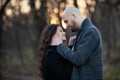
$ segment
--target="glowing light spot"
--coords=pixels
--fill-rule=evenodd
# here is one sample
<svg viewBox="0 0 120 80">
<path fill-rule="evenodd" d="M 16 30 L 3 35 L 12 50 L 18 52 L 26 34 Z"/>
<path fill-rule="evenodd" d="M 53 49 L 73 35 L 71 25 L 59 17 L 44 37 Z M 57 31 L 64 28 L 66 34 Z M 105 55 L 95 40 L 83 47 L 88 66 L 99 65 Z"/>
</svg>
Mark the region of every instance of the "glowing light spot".
<svg viewBox="0 0 120 80">
<path fill-rule="evenodd" d="M 7 9 L 6 11 L 6 15 L 10 16 L 11 18 L 13 13 L 11 9 Z"/>
<path fill-rule="evenodd" d="M 58 14 L 56 13 L 58 13 L 58 9 L 56 7 L 54 10 L 54 13 Z"/>
<path fill-rule="evenodd" d="M 53 24 L 57 24 L 57 17 L 54 15 L 50 16 L 52 17 L 50 23 Z"/>
<path fill-rule="evenodd" d="M 35 7 L 37 10 L 40 9 L 40 5 L 41 5 L 39 0 L 36 0 L 35 3 Z"/>
<path fill-rule="evenodd" d="M 21 11 L 22 13 L 26 13 L 30 12 L 31 8 L 30 10 L 29 1 L 27 0 L 23 0 L 25 1 L 21 1 Z"/>
<path fill-rule="evenodd" d="M 67 26 L 62 19 L 62 26 L 65 30 L 67 27 Z"/>
</svg>

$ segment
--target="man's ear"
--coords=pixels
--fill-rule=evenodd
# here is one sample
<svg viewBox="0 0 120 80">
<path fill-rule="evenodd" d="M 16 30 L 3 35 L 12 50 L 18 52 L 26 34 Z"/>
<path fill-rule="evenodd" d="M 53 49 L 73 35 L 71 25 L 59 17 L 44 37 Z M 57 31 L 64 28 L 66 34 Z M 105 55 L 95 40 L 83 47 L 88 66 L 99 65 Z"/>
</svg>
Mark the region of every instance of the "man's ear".
<svg viewBox="0 0 120 80">
<path fill-rule="evenodd" d="M 76 18 L 76 14 L 74 13 L 72 13 L 73 18 L 75 19 Z"/>
</svg>

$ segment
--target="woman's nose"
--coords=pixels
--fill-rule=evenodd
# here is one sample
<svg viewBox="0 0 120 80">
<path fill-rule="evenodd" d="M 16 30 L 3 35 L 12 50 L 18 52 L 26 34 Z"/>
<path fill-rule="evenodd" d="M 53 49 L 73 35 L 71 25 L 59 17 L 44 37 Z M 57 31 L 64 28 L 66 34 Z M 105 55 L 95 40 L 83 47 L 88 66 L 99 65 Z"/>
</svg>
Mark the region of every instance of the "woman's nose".
<svg viewBox="0 0 120 80">
<path fill-rule="evenodd" d="M 62 32 L 65 34 L 66 34 L 66 32 Z"/>
<path fill-rule="evenodd" d="M 66 32 L 63 32 L 64 35 L 66 35 Z"/>
</svg>

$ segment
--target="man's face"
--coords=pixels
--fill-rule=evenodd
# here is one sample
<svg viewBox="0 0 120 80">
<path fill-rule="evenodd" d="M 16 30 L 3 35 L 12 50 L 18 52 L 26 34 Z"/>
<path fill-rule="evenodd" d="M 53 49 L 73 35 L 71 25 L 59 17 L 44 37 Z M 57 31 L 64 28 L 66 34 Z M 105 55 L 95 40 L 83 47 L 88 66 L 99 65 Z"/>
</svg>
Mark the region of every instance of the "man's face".
<svg viewBox="0 0 120 80">
<path fill-rule="evenodd" d="M 65 24 L 67 28 L 67 29 L 71 29 L 73 32 L 76 31 L 77 27 L 76 29 L 76 22 L 74 16 L 70 15 L 72 16 L 68 15 L 64 15 L 62 18 L 64 23 L 65 23 Z"/>
</svg>

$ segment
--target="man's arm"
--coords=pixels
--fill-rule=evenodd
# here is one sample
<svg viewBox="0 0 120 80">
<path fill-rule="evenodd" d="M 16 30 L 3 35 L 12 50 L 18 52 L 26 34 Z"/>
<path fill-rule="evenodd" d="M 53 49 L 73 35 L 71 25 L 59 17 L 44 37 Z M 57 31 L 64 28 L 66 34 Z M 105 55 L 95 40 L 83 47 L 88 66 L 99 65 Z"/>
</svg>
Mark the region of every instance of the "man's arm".
<svg viewBox="0 0 120 80">
<path fill-rule="evenodd" d="M 79 44 L 76 50 L 74 51 L 73 51 L 65 45 L 63 43 L 59 45 L 58 44 L 57 50 L 61 56 L 62 56 L 73 63 L 73 64 L 77 65 L 81 65 L 85 63 L 84 62 L 88 59 L 91 54 L 92 56 L 92 54 L 97 46 L 98 46 L 100 38 L 99 39 L 100 36 L 96 29 L 92 28 L 89 28 L 83 36 L 82 40 L 79 42 L 77 43 Z"/>
</svg>

